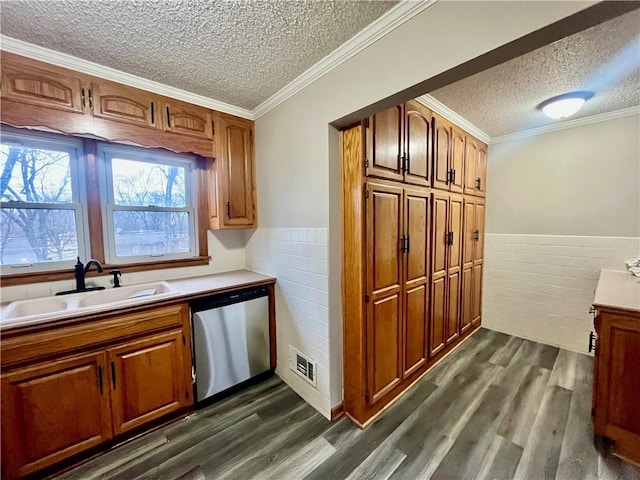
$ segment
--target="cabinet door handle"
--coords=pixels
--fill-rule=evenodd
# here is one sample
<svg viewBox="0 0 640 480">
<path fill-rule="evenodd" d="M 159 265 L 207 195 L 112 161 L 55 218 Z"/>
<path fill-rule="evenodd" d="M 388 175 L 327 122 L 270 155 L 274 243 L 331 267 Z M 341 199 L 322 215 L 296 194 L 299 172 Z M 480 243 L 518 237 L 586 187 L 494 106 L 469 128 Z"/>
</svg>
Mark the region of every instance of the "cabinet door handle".
<svg viewBox="0 0 640 480">
<path fill-rule="evenodd" d="M 170 127 L 171 127 L 170 116 L 170 110 L 169 106 L 166 106 L 167 122 L 167 126 Z"/>
<path fill-rule="evenodd" d="M 81 104 L 83 109 L 84 109 L 86 105 L 86 101 L 85 90 L 83 87 L 81 90 Z"/>
<path fill-rule="evenodd" d="M 481 188 L 481 179 L 479 176 L 476 180 L 476 189 L 480 190 Z"/>
<path fill-rule="evenodd" d="M 92 109 L 93 109 L 93 102 L 92 95 L 92 91 L 90 88 L 88 91 L 88 96 L 89 108 Z"/>
<path fill-rule="evenodd" d="M 226 214 L 227 218 L 230 218 L 230 202 L 226 202 Z"/>
<path fill-rule="evenodd" d="M 405 238 L 406 245 L 405 249 L 406 253 L 409 253 L 410 249 L 410 236 L 408 235 L 406 235 L 406 240 Z"/>
<path fill-rule="evenodd" d="M 155 112 L 154 101 L 150 102 L 150 106 L 151 122 L 153 124 L 155 124 Z"/>
<path fill-rule="evenodd" d="M 103 392 L 103 371 L 102 366 L 98 366 L 98 382 L 101 395 Z"/>
<path fill-rule="evenodd" d="M 480 234 L 479 230 L 475 230 L 474 233 L 474 239 L 475 241 L 479 241 Z"/>
<path fill-rule="evenodd" d="M 452 246 L 454 243 L 454 233 L 451 231 L 452 232 L 448 232 L 447 237 L 447 245 Z"/>
<path fill-rule="evenodd" d="M 114 389 L 116 386 L 116 378 L 115 365 L 113 361 L 111 363 L 111 371 L 112 383 Z"/>
<path fill-rule="evenodd" d="M 454 184 L 455 184 L 456 175 L 456 171 L 455 169 L 451 169 L 451 182 L 449 183 Z"/>
</svg>

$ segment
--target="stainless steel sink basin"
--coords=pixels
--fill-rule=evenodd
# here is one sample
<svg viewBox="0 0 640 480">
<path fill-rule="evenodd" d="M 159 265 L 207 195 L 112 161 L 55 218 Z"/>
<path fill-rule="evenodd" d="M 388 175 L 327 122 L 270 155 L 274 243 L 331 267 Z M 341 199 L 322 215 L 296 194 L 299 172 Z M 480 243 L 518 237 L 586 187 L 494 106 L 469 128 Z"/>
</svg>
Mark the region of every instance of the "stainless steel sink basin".
<svg viewBox="0 0 640 480">
<path fill-rule="evenodd" d="M 174 290 L 167 282 L 161 281 L 90 292 L 73 294 L 65 296 L 52 296 L 25 300 L 15 301 L 1 309 L 1 325 L 5 326 L 17 324 L 34 323 L 39 321 L 70 317 L 79 314 L 89 312 L 96 312 L 151 302 L 179 295 L 179 291 Z"/>
</svg>

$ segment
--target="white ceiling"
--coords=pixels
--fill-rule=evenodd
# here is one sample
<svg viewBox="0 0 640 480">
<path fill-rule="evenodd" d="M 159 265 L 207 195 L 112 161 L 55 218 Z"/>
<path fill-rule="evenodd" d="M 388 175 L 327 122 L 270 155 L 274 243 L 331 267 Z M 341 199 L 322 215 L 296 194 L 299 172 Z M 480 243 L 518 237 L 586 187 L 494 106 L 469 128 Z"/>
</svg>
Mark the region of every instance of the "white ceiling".
<svg viewBox="0 0 640 480">
<path fill-rule="evenodd" d="M 491 137 L 495 137 L 558 123 L 562 121 L 548 119 L 537 107 L 542 101 L 559 94 L 577 90 L 589 90 L 595 94 L 578 113 L 567 120 L 595 115 L 640 105 L 640 10 L 636 10 L 581 32 L 430 93 L 436 99 Z"/>
<path fill-rule="evenodd" d="M 4 35 L 207 97 L 248 109 L 254 108 L 396 5 L 397 1 L 256 0 L 238 1 L 174 0 L 155 1 L 141 0 L 105 0 L 89 1 L 67 0 L 15 0 L 1 2 L 0 31 Z"/>
</svg>

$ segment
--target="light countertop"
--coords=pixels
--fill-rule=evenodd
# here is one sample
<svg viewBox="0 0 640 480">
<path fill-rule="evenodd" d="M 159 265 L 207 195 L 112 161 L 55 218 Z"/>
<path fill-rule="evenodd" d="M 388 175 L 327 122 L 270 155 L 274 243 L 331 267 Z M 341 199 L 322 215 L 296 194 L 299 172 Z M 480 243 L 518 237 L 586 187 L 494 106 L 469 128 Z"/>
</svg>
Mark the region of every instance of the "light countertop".
<svg viewBox="0 0 640 480">
<path fill-rule="evenodd" d="M 105 305 L 98 308 L 84 308 L 64 310 L 42 315 L 11 319 L 5 319 L 3 313 L 10 303 L 3 305 L 0 309 L 0 330 L 4 334 L 25 328 L 37 328 L 59 322 L 67 324 L 76 321 L 85 321 L 108 314 L 125 313 L 128 309 L 145 305 L 174 302 L 182 302 L 209 295 L 254 285 L 267 284 L 275 282 L 275 278 L 247 270 L 238 270 L 222 273 L 189 278 L 167 280 L 173 291 L 162 298 L 158 296 L 151 296 L 142 298 L 133 305 Z M 27 301 L 35 299 L 24 299 Z M 131 285 L 122 285 L 126 287 Z"/>
<path fill-rule="evenodd" d="M 593 304 L 595 307 L 604 307 L 615 308 L 634 311 L 640 311 L 640 277 L 636 277 L 625 271 L 601 270 Z"/>
</svg>

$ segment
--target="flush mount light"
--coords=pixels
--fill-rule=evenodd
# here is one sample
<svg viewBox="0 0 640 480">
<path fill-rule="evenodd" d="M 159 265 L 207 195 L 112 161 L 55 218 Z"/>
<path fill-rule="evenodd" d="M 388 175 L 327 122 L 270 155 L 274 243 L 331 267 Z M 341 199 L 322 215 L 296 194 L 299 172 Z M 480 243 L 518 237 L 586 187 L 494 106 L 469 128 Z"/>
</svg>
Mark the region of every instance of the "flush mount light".
<svg viewBox="0 0 640 480">
<path fill-rule="evenodd" d="M 593 96 L 593 92 L 583 91 L 577 91 L 556 96 L 542 102 L 538 107 L 541 110 L 550 118 L 555 119 L 559 119 L 568 117 L 576 113 L 582 106 L 585 102 Z"/>
</svg>

